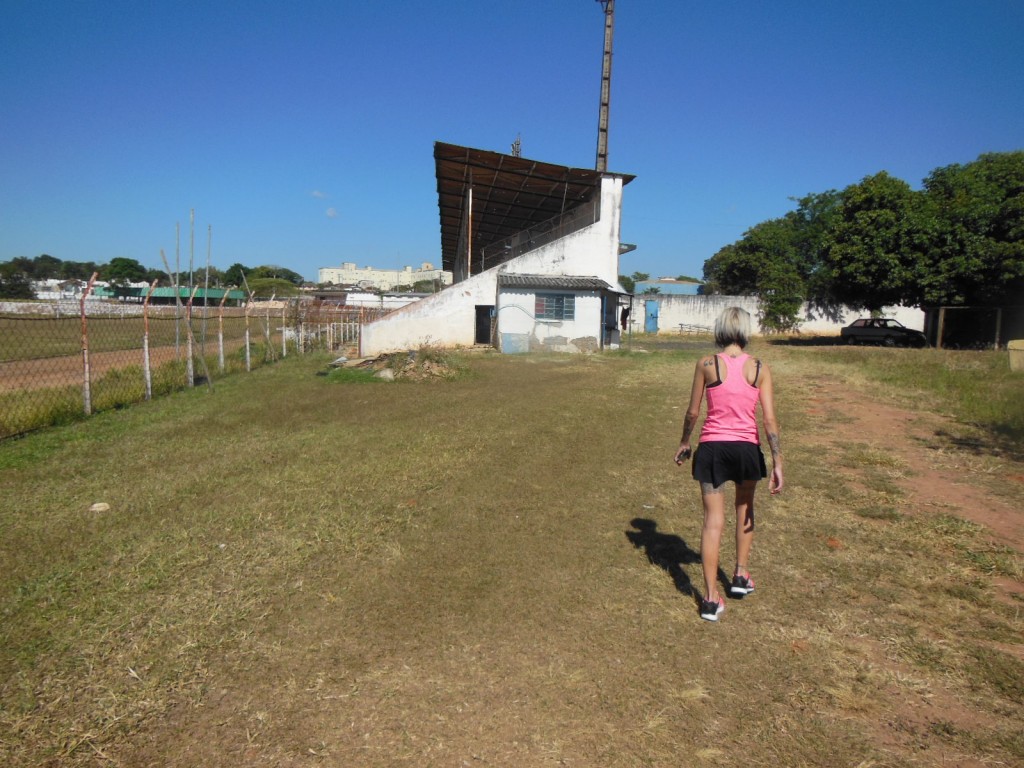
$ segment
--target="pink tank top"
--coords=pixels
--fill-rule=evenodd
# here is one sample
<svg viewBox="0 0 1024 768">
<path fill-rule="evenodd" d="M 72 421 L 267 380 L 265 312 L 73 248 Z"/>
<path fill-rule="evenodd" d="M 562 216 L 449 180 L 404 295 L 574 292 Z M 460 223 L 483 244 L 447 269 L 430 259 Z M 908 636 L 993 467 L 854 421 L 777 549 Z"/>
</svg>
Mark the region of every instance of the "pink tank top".
<svg viewBox="0 0 1024 768">
<path fill-rule="evenodd" d="M 759 389 L 747 382 L 743 374 L 743 366 L 749 355 L 743 354 L 735 358 L 719 354 L 717 358 L 727 371 L 724 381 L 715 385 L 709 385 L 706 390 L 707 402 L 707 415 L 702 428 L 699 442 L 724 441 L 738 441 L 759 444 L 759 436 L 756 418 L 756 410 L 759 398 Z"/>
</svg>

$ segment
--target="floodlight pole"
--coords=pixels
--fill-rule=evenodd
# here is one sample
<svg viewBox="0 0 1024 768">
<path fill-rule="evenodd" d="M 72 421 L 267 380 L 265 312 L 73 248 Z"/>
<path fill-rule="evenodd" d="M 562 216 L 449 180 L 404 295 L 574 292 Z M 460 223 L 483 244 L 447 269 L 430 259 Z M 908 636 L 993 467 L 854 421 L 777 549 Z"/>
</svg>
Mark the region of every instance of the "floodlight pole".
<svg viewBox="0 0 1024 768">
<path fill-rule="evenodd" d="M 605 17 L 604 52 L 603 57 L 598 138 L 596 162 L 596 171 L 601 172 L 607 172 L 608 136 L 612 56 L 612 49 L 614 18 L 614 0 L 596 0 L 602 4 Z"/>
</svg>

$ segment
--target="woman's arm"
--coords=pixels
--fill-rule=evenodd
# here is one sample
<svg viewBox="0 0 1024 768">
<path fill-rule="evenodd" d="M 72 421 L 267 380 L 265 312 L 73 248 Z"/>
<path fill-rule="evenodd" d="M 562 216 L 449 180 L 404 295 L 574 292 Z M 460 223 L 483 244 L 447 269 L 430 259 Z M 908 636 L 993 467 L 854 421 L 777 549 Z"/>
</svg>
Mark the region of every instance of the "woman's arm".
<svg viewBox="0 0 1024 768">
<path fill-rule="evenodd" d="M 678 449 L 673 460 L 680 465 L 691 456 L 691 437 L 700 413 L 700 408 L 704 393 L 705 383 L 705 375 L 704 370 L 712 358 L 703 358 L 696 363 L 688 407 L 684 419 L 683 432 Z"/>
<path fill-rule="evenodd" d="M 784 485 L 779 427 L 774 408 L 774 397 L 773 382 L 770 369 L 767 365 L 762 364 L 759 386 L 761 411 L 767 440 L 771 454 L 773 467 L 769 483 L 769 490 L 773 494 L 780 492 Z"/>
</svg>

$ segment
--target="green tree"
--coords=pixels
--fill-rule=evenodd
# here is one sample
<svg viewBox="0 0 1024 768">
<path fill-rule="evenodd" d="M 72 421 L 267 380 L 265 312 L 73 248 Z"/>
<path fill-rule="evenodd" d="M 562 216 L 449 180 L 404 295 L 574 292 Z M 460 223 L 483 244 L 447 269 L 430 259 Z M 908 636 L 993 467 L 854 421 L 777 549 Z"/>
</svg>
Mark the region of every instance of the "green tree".
<svg viewBox="0 0 1024 768">
<path fill-rule="evenodd" d="M 928 247 L 928 221 L 919 193 L 915 193 L 907 183 L 883 171 L 843 190 L 823 247 L 824 275 L 830 285 L 830 294 L 839 302 L 850 306 L 876 311 L 887 305 L 901 304 L 914 305 L 921 303 L 923 281 L 925 277 L 925 253 Z"/>
<path fill-rule="evenodd" d="M 13 260 L 8 262 L 0 263 L 0 299 L 34 299 L 35 295 L 29 277 L 25 272 L 22 266 Z"/>
<path fill-rule="evenodd" d="M 282 278 L 264 277 L 255 277 L 248 280 L 249 290 L 257 297 L 262 298 L 294 296 L 298 294 L 298 286 L 294 283 L 288 280 Z"/>
<path fill-rule="evenodd" d="M 60 279 L 74 279 L 86 281 L 91 278 L 92 274 L 98 271 L 98 266 L 93 262 L 86 262 L 64 261 L 60 264 L 59 275 Z"/>
<path fill-rule="evenodd" d="M 813 193 L 797 199 L 797 209 L 785 216 L 795 228 L 792 244 L 792 262 L 803 283 L 802 293 L 812 310 L 836 320 L 841 318 L 843 308 L 833 295 L 831 274 L 825 265 L 824 252 L 827 245 L 826 235 L 831 231 L 837 216 L 841 194 L 834 189 L 821 193 Z"/>
<path fill-rule="evenodd" d="M 163 283 L 166 284 L 170 281 L 165 272 L 161 269 L 146 269 L 144 276 L 142 279 L 151 285 L 155 280 L 159 284 Z"/>
<path fill-rule="evenodd" d="M 633 294 L 635 291 L 635 281 L 631 277 L 624 275 L 618 275 L 619 282 L 622 286 L 629 294 Z"/>
<path fill-rule="evenodd" d="M 727 295 L 759 295 L 762 278 L 768 266 L 777 261 L 791 265 L 794 259 L 793 250 L 794 231 L 792 223 L 786 219 L 773 219 L 757 225 L 746 232 L 741 240 L 720 249 L 704 266 L 705 291 Z"/>
<path fill-rule="evenodd" d="M 116 257 L 101 269 L 101 275 L 104 280 L 122 285 L 132 282 L 138 282 L 144 280 L 146 275 L 146 269 L 137 260 L 125 257 Z"/>
<path fill-rule="evenodd" d="M 35 261 L 27 257 L 20 256 L 12 258 L 9 263 L 14 270 L 29 280 L 35 279 Z"/>
<path fill-rule="evenodd" d="M 247 272 L 247 277 L 251 283 L 254 278 L 261 279 L 265 278 L 280 279 L 287 280 L 297 287 L 303 283 L 303 279 L 301 275 L 289 269 L 274 265 L 263 265 L 255 268 Z"/>
<path fill-rule="evenodd" d="M 248 275 L 251 270 L 242 264 L 236 262 L 229 267 L 224 273 L 223 278 L 227 285 L 231 285 L 239 287 L 243 286 L 244 280 Z"/>
<path fill-rule="evenodd" d="M 414 283 L 412 287 L 412 292 L 425 293 L 434 293 L 437 291 L 438 283 L 434 280 L 419 280 Z"/>
<path fill-rule="evenodd" d="M 58 279 L 60 275 L 61 260 L 47 254 L 42 254 L 34 259 L 34 266 L 33 277 L 38 280 L 47 279 Z"/>
<path fill-rule="evenodd" d="M 1018 300 L 1024 292 L 1024 151 L 984 154 L 968 165 L 952 165 L 936 169 L 924 181 L 925 195 L 934 223 L 924 297 L 927 302 L 937 304 L 969 304 L 982 305 Z"/>
<path fill-rule="evenodd" d="M 108 282 L 115 295 L 122 297 L 127 295 L 129 290 L 129 283 L 143 281 L 146 275 L 146 270 L 137 260 L 125 257 L 115 257 L 110 263 L 101 267 L 101 277 Z"/>
<path fill-rule="evenodd" d="M 783 260 L 767 263 L 760 278 L 758 291 L 759 301 L 759 322 L 762 328 L 775 332 L 791 332 L 798 328 L 798 316 L 804 302 L 805 282 L 794 265 Z"/>
</svg>

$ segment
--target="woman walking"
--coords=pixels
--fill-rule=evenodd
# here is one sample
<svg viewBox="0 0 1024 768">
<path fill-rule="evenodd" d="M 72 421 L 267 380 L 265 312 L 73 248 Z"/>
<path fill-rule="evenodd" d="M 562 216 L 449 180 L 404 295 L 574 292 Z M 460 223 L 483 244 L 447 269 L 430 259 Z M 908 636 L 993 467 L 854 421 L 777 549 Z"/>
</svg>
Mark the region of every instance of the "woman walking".
<svg viewBox="0 0 1024 768">
<path fill-rule="evenodd" d="M 679 466 L 691 456 L 691 437 L 700 414 L 702 400 L 707 393 L 707 413 L 693 460 L 692 475 L 700 484 L 704 515 L 701 539 L 701 554 L 705 591 L 700 606 L 700 618 L 715 622 L 726 607 L 717 587 L 720 542 L 725 520 L 725 486 L 728 481 L 735 483 L 736 539 L 736 565 L 729 588 L 731 596 L 742 597 L 754 591 L 754 582 L 748 569 L 755 522 L 754 499 L 757 481 L 769 475 L 760 443 L 756 412 L 760 403 L 763 425 L 773 461 L 769 490 L 774 495 L 783 489 L 783 476 L 778 424 L 775 415 L 772 377 L 769 367 L 744 352 L 751 334 L 750 315 L 740 307 L 729 307 L 721 313 L 715 322 L 715 342 L 722 352 L 701 358 L 696 365 L 688 408 L 685 415 L 682 437 L 674 460 Z"/>
</svg>

